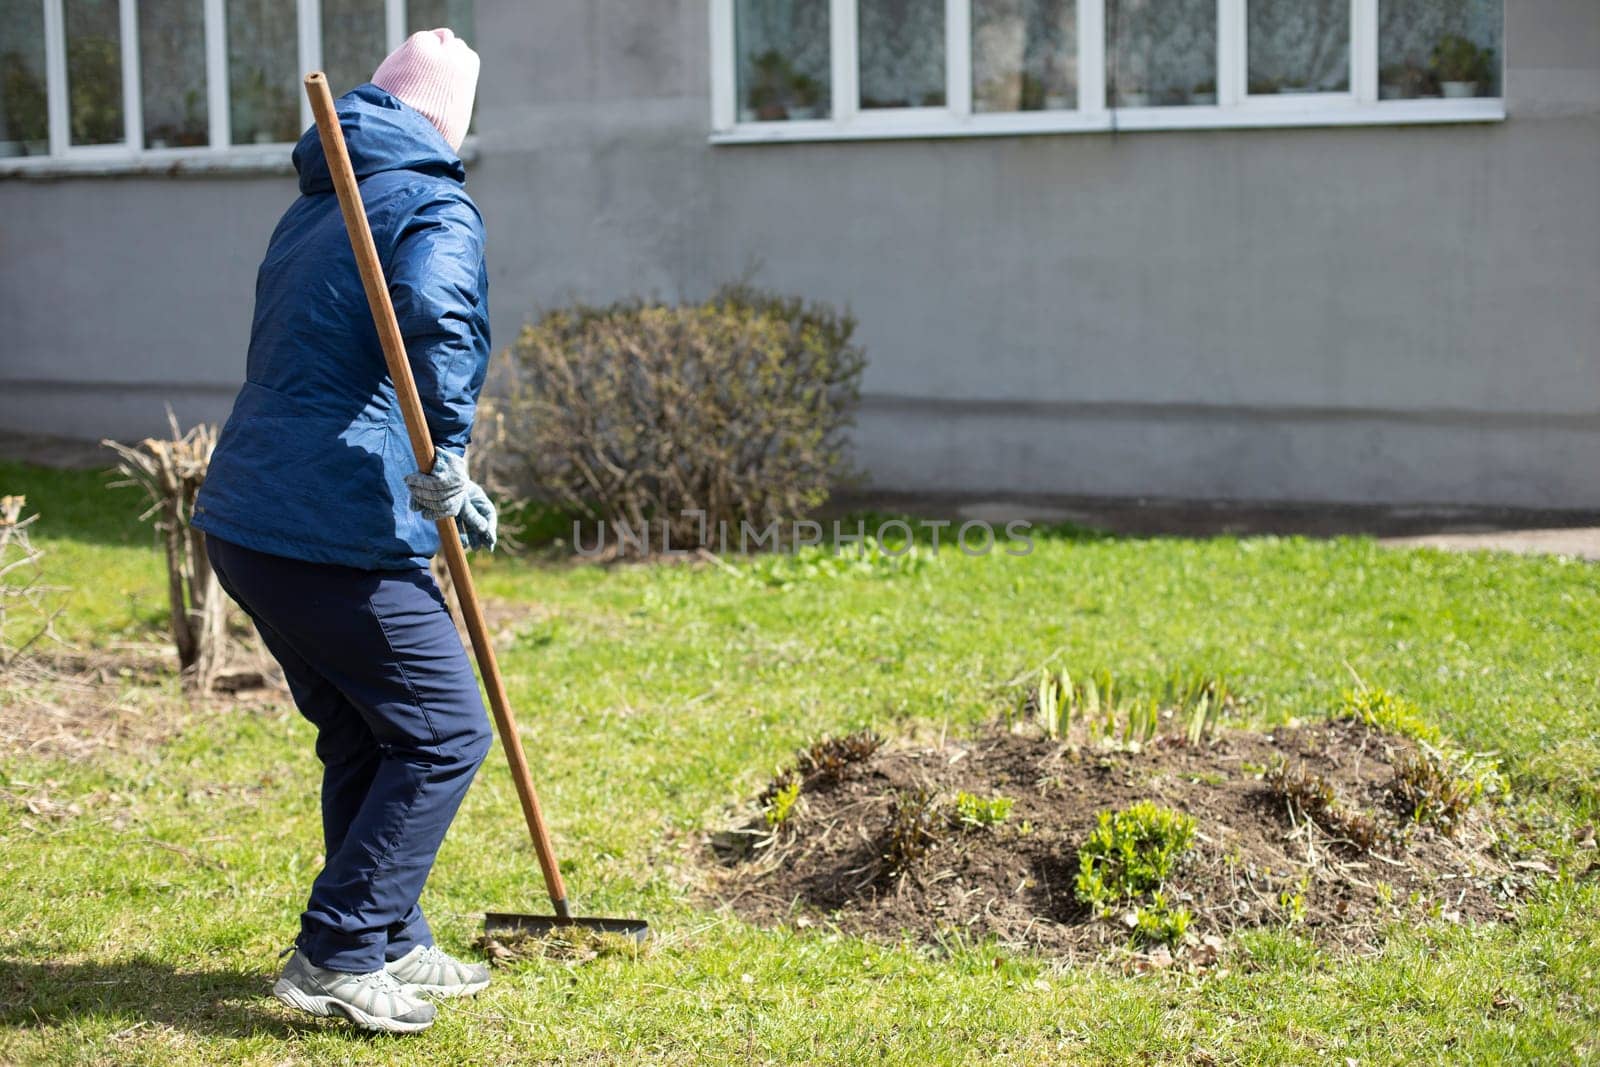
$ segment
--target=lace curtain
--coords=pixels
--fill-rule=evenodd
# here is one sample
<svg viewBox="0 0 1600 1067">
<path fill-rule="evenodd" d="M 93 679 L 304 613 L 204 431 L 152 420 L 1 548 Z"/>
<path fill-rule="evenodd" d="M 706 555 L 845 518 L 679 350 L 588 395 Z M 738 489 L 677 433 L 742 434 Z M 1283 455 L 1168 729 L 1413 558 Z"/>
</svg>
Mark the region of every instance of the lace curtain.
<svg viewBox="0 0 1600 1067">
<path fill-rule="evenodd" d="M 945 101 L 945 17 L 943 0 L 858 0 L 859 93 L 861 109 L 943 106 Z"/>
<path fill-rule="evenodd" d="M 1106 0 L 1106 43 L 1107 104 L 1114 107 L 1158 105 L 1216 104 L 1217 10 L 1215 0 Z"/>
<path fill-rule="evenodd" d="M 1074 0 L 972 0 L 972 71 L 974 111 L 987 112 L 1076 108 L 1077 101 L 1077 14 Z"/>
<path fill-rule="evenodd" d="M 67 0 L 63 5 L 63 26 L 66 43 L 66 67 L 70 142 L 74 145 L 96 145 L 119 144 L 125 141 L 119 4 L 114 0 Z"/>
<path fill-rule="evenodd" d="M 298 54 L 296 5 L 282 0 L 226 0 L 226 21 L 232 141 L 236 144 L 294 142 L 300 134 Z"/>
<path fill-rule="evenodd" d="M 1349 87 L 1350 0 L 1247 0 L 1247 69 L 1248 91 L 1253 94 L 1347 91 Z"/>
<path fill-rule="evenodd" d="M 48 153 L 48 118 L 44 50 L 43 5 L 36 0 L 0 0 L 0 156 L 41 155 Z"/>
<path fill-rule="evenodd" d="M 322 68 L 328 79 L 331 92 L 336 97 L 369 80 L 387 52 L 385 6 L 383 0 L 321 0 L 320 13 L 322 52 Z"/>
<path fill-rule="evenodd" d="M 209 141 L 203 0 L 139 0 L 138 14 L 143 134 L 146 147 L 159 148 L 206 145 Z"/>
</svg>

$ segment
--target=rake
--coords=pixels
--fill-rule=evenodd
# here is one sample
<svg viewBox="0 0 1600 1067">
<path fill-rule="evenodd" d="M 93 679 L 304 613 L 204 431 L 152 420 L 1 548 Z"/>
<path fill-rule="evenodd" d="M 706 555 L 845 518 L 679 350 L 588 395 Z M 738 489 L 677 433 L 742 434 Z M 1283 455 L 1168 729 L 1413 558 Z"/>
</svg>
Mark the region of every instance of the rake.
<svg viewBox="0 0 1600 1067">
<path fill-rule="evenodd" d="M 486 931 L 539 935 L 574 927 L 629 937 L 642 943 L 650 934 L 645 920 L 573 916 L 480 604 L 454 518 L 438 520 L 439 538 L 505 753 L 554 912 L 550 915 L 493 912 L 486 914 Z M 323 72 L 307 74 L 304 83 L 390 376 L 393 380 L 419 471 L 433 470 L 435 451 L 376 250 L 329 86 Z"/>
</svg>

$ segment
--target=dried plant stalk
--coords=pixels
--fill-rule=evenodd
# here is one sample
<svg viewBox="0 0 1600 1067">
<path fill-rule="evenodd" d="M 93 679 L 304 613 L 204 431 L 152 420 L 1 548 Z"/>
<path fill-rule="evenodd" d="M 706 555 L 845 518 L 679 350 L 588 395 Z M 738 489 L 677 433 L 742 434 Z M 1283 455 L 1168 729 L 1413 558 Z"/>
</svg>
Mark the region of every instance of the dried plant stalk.
<svg viewBox="0 0 1600 1067">
<path fill-rule="evenodd" d="M 190 525 L 197 493 L 204 481 L 218 435 L 217 427 L 202 423 L 184 433 L 169 408 L 170 438 L 147 438 L 132 447 L 107 439 L 101 443 L 116 452 L 121 460 L 117 469 L 126 479 L 115 484 L 142 487 L 151 503 L 140 519 L 153 519 L 164 545 L 167 568 L 170 629 L 185 684 L 196 692 L 212 691 L 223 664 L 227 647 L 226 599 L 206 556 L 203 533 Z"/>
<path fill-rule="evenodd" d="M 9 668 L 34 645 L 43 638 L 54 638 L 54 622 L 60 611 L 60 607 L 51 608 L 45 601 L 52 590 L 43 584 L 43 551 L 32 544 L 29 529 L 38 518 L 37 514 L 21 517 L 27 500 L 21 495 L 0 496 L 0 667 Z M 13 635 L 19 624 L 24 633 L 20 638 Z"/>
</svg>

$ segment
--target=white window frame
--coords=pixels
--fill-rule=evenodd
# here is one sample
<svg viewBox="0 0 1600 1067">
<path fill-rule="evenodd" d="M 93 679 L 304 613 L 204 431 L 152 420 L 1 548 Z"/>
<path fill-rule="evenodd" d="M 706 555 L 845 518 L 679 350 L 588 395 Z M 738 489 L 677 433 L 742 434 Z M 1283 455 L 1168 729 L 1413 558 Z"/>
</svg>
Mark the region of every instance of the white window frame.
<svg viewBox="0 0 1600 1067">
<path fill-rule="evenodd" d="M 232 145 L 231 136 L 225 0 L 203 0 L 208 145 L 150 149 L 144 145 L 137 0 L 118 0 L 124 119 L 124 143 L 106 145 L 71 145 L 64 22 L 64 0 L 37 0 L 43 5 L 49 151 L 43 156 L 0 157 L 0 175 L 43 171 L 53 173 L 110 173 L 145 170 L 158 171 L 250 169 L 266 166 L 287 166 L 292 142 Z M 298 61 L 301 71 L 319 70 L 322 61 L 321 0 L 297 0 Z M 398 47 L 405 37 L 406 0 L 384 0 L 386 51 Z M 300 92 L 300 125 L 307 129 L 312 122 L 308 98 Z"/>
<path fill-rule="evenodd" d="M 1105 0 L 1077 0 L 1078 107 L 1070 110 L 976 113 L 971 108 L 971 0 L 946 0 L 946 107 L 860 111 L 858 105 L 857 0 L 829 0 L 832 116 L 813 120 L 738 121 L 735 0 L 709 0 L 711 28 L 711 143 L 718 144 L 1217 128 L 1370 125 L 1500 121 L 1506 116 L 1504 98 L 1379 100 L 1378 86 L 1378 0 L 1350 0 L 1350 91 L 1287 96 L 1250 95 L 1247 91 L 1246 0 L 1217 0 L 1217 104 L 1123 108 L 1108 106 L 1105 91 Z"/>
</svg>

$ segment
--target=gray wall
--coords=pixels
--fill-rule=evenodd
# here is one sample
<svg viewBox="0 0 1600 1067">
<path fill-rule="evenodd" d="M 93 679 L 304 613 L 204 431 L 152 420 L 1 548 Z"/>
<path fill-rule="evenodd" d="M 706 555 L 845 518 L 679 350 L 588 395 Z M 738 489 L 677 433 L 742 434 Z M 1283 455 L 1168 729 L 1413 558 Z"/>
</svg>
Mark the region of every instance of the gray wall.
<svg viewBox="0 0 1600 1067">
<path fill-rule="evenodd" d="M 884 488 L 1600 508 L 1600 7 L 1591 0 L 1507 0 L 1507 122 L 1487 125 L 1070 135 L 865 143 L 709 147 L 706 0 L 564 0 L 517 6 L 479 1 L 480 153 L 468 181 L 488 217 L 495 331 L 503 344 L 536 308 L 575 297 L 694 296 L 754 268 L 760 283 L 852 306 L 870 357 L 857 442 L 860 462 Z M 273 221 L 294 193 L 291 177 L 0 180 L 0 314 L 7 325 L 0 376 L 0 427 L 123 437 L 156 427 L 166 398 L 186 417 L 222 416 L 242 371 L 254 267 Z"/>
</svg>

